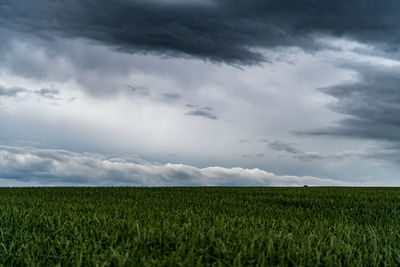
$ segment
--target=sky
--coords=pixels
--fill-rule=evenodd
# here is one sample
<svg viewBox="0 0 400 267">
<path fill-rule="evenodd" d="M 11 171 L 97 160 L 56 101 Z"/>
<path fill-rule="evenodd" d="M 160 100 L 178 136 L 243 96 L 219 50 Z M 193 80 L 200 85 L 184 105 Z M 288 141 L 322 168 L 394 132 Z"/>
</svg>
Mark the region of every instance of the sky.
<svg viewBox="0 0 400 267">
<path fill-rule="evenodd" d="M 400 4 L 397 0 L 317 1 L 313 0 L 69 0 L 0 0 L 0 186 L 304 186 L 400 186 L 398 175 L 400 168 Z"/>
</svg>

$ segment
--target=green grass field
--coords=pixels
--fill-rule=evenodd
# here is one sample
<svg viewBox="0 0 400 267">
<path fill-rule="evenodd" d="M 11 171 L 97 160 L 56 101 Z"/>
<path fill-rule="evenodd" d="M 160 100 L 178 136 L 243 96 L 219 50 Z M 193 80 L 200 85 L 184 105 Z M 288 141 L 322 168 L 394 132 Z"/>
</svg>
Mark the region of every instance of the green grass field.
<svg viewBox="0 0 400 267">
<path fill-rule="evenodd" d="M 215 188 L 206 188 L 0 188 L 0 265 L 48 266 L 52 265 L 95 266 L 185 266 L 202 265 L 225 266 L 257 265 L 261 266 L 280 265 L 322 266 L 359 265 L 400 265 L 400 188 Z"/>
</svg>

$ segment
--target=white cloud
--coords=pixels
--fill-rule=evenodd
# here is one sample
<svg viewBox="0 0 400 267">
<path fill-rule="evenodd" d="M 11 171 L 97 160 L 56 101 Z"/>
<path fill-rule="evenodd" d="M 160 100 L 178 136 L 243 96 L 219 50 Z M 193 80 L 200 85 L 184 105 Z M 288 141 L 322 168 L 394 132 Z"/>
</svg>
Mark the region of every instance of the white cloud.
<svg viewBox="0 0 400 267">
<path fill-rule="evenodd" d="M 349 185 L 348 183 L 329 179 L 307 176 L 300 177 L 296 176 L 281 176 L 259 169 L 232 168 L 214 167 L 200 168 L 183 164 L 162 164 L 146 161 L 136 156 L 121 156 L 117 157 L 91 153 L 76 153 L 64 150 L 44 149 L 25 147 L 0 146 L 0 177 L 9 181 L 6 185 L 21 185 L 21 180 L 28 185 L 66 185 L 70 184 L 93 185 L 160 186 L 183 186 L 187 185 L 202 186 L 230 185 L 241 186 L 301 186 L 305 184 L 310 185 L 332 186 Z"/>
</svg>

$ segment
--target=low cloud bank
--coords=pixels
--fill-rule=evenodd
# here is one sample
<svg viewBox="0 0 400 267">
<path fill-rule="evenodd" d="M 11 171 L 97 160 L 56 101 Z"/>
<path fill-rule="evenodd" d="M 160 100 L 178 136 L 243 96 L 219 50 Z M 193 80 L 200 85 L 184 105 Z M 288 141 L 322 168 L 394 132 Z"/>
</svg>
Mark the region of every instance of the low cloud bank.
<svg viewBox="0 0 400 267">
<path fill-rule="evenodd" d="M 91 153 L 77 153 L 65 150 L 47 149 L 40 149 L 28 147 L 22 147 L 0 146 L 0 178 L 8 180 L 7 186 L 14 184 L 10 181 L 15 181 L 15 185 L 66 185 L 123 186 L 219 186 L 301 186 L 305 184 L 320 186 L 333 186 L 348 185 L 347 183 L 339 181 L 308 176 L 281 176 L 259 169 L 230 168 L 216 167 L 199 168 L 183 164 L 162 164 L 143 160 L 136 156 L 123 156 L 115 157 Z"/>
</svg>

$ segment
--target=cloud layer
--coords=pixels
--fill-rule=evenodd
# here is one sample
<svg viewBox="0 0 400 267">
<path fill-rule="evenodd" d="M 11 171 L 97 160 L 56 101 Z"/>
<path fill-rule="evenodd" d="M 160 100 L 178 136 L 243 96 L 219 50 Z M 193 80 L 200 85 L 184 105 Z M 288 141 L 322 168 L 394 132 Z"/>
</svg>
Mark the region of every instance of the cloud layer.
<svg viewBox="0 0 400 267">
<path fill-rule="evenodd" d="M 306 176 L 302 177 L 292 176 L 279 176 L 263 170 L 255 169 L 212 167 L 202 168 L 181 164 L 162 164 L 145 161 L 135 156 L 114 157 L 90 153 L 76 153 L 64 150 L 42 149 L 23 147 L 0 146 L 0 178 L 13 180 L 17 183 L 22 182 L 46 185 L 75 184 L 86 185 L 107 185 L 142 186 L 222 186 L 226 185 L 241 186 L 301 186 L 305 184 L 310 185 L 335 186 L 348 184 L 338 181 Z"/>
<path fill-rule="evenodd" d="M 52 1 L 42 0 L 25 0 L 19 1 L 5 0 L 0 3 L 0 25 L 19 31 L 31 32 L 48 38 L 55 35 L 68 37 L 85 38 L 96 41 L 126 52 L 153 52 L 171 55 L 191 56 L 215 61 L 241 65 L 252 64 L 267 60 L 257 49 L 281 46 L 295 46 L 307 49 L 316 49 L 319 45 L 312 39 L 318 35 L 327 35 L 352 38 L 364 42 L 382 45 L 388 49 L 396 49 L 400 37 L 398 16 L 400 5 L 397 1 L 389 0 L 376 1 L 354 0 L 350 2 L 343 0 L 334 1 L 260 0 L 251 1 L 231 0 L 188 1 L 102 0 L 93 1 L 89 0 Z"/>
</svg>

